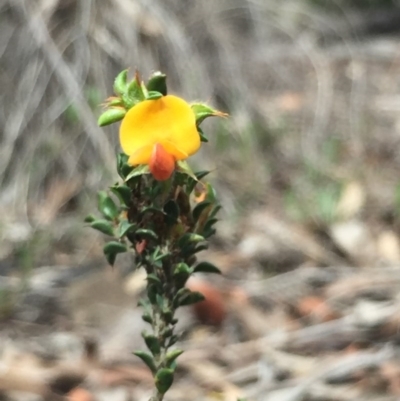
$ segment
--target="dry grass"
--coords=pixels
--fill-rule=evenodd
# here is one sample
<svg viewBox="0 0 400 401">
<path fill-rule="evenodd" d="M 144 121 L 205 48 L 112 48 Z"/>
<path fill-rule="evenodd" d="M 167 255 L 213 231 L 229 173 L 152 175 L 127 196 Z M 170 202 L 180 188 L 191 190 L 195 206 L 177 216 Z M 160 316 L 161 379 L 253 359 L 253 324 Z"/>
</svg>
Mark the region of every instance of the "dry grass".
<svg viewBox="0 0 400 401">
<path fill-rule="evenodd" d="M 398 57 L 397 48 L 389 41 L 381 43 L 365 41 L 362 18 L 341 8 L 340 3 L 333 2 L 329 12 L 303 1 L 241 0 L 196 1 L 180 0 L 157 1 L 138 0 L 1 0 L 0 5 L 0 81 L 1 85 L 0 122 L 0 205 L 11 221 L 23 221 L 32 226 L 51 223 L 62 210 L 82 210 L 95 190 L 112 182 L 114 157 L 117 148 L 116 127 L 104 130 L 97 127 L 98 104 L 111 93 L 113 78 L 123 68 L 139 69 L 145 78 L 155 69 L 167 72 L 171 89 L 189 99 L 206 99 L 232 115 L 228 122 L 209 124 L 211 144 L 200 156 L 209 167 L 216 170 L 213 175 L 229 214 L 239 205 L 252 205 L 267 200 L 272 205 L 282 203 L 282 194 L 298 202 L 314 203 L 314 192 L 329 186 L 325 199 L 338 192 L 345 180 L 363 177 L 363 166 L 368 166 L 372 157 L 380 158 L 383 151 L 390 149 L 390 166 L 396 168 L 399 161 L 393 151 L 399 142 L 394 131 L 396 107 L 394 82 Z M 390 110 L 377 120 L 375 101 L 382 94 L 388 95 L 379 106 Z M 380 136 L 383 128 L 388 133 L 384 141 Z M 398 184 L 394 178 L 391 189 Z"/>
</svg>

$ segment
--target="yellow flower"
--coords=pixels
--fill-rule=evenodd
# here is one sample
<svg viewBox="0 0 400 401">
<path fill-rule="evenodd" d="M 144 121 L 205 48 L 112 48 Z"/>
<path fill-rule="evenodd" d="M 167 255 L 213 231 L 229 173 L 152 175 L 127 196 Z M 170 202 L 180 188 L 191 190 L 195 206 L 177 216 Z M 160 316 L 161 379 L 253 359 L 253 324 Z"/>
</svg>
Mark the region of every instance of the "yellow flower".
<svg viewBox="0 0 400 401">
<path fill-rule="evenodd" d="M 187 102 L 176 96 L 168 95 L 155 100 L 146 100 L 136 105 L 129 110 L 122 121 L 120 129 L 120 144 L 125 154 L 129 155 L 129 165 L 148 164 L 151 172 L 156 180 L 167 180 L 174 171 L 176 161 L 185 159 L 199 150 L 201 142 L 196 126 L 195 115 Z"/>
</svg>

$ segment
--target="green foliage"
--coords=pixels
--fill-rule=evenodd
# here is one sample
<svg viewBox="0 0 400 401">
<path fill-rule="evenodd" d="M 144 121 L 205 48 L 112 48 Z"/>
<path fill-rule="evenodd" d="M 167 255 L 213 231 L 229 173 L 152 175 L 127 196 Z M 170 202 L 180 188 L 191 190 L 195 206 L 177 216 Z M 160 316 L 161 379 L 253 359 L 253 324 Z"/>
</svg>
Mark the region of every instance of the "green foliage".
<svg viewBox="0 0 400 401">
<path fill-rule="evenodd" d="M 142 319 L 151 326 L 152 332 L 143 332 L 142 336 L 150 353 L 139 351 L 134 352 L 149 368 L 153 373 L 159 401 L 172 384 L 177 357 L 181 354 L 181 350 L 168 351 L 180 338 L 175 332 L 177 320 L 175 314 L 177 309 L 204 300 L 204 296 L 185 287 L 187 281 L 193 273 L 220 273 L 219 269 L 210 263 L 202 262 L 196 265 L 196 254 L 208 247 L 207 238 L 215 232 L 216 215 L 220 208 L 213 188 L 210 184 L 200 181 L 210 172 L 206 171 L 193 172 L 188 163 L 182 160 L 177 162 L 175 172 L 168 181 L 157 181 L 150 173 L 148 165 L 130 166 L 126 154 L 118 154 L 117 159 L 117 171 L 122 181 L 110 186 L 110 192 L 102 191 L 98 193 L 98 208 L 101 218 L 90 215 L 84 220 L 93 228 L 113 238 L 104 245 L 103 252 L 109 264 L 114 265 L 118 254 L 128 252 L 134 253 L 137 268 L 144 268 L 146 272 L 146 297 L 139 302 L 143 309 Z M 128 81 L 128 75 L 126 69 L 118 75 L 114 83 L 114 91 L 117 96 L 109 99 L 109 109 L 99 118 L 99 124 L 104 125 L 117 121 L 124 116 L 127 110 L 145 99 L 157 99 L 167 94 L 165 74 L 157 73 L 153 74 L 147 83 L 147 87 L 141 82 L 137 73 L 132 81 Z M 222 114 L 201 103 L 192 106 L 198 124 L 208 117 Z"/>
<path fill-rule="evenodd" d="M 158 390 L 161 394 L 165 394 L 171 386 L 173 382 L 174 376 L 174 370 L 170 368 L 163 368 L 159 370 L 158 370 L 155 377 L 155 384 Z"/>
<path fill-rule="evenodd" d="M 122 120 L 126 114 L 126 110 L 125 110 L 121 108 L 111 108 L 109 109 L 103 113 L 102 113 L 98 119 L 98 125 L 101 126 L 106 126 Z"/>
<path fill-rule="evenodd" d="M 103 215 L 106 219 L 113 220 L 118 216 L 119 212 L 119 210 L 117 206 L 110 196 L 109 197 L 105 191 L 100 191 L 98 194 L 98 208 L 99 210 Z"/>
<path fill-rule="evenodd" d="M 110 236 L 114 236 L 114 230 L 112 225 L 108 220 L 104 220 L 100 219 L 92 222 L 91 222 L 90 226 L 95 229 L 105 234 Z"/>
<path fill-rule="evenodd" d="M 149 368 L 154 374 L 157 370 L 154 359 L 152 355 L 146 352 L 142 351 L 135 351 L 134 354 L 135 355 L 139 357 Z"/>
<path fill-rule="evenodd" d="M 149 79 L 146 86 L 150 94 L 151 91 L 158 92 L 165 96 L 167 94 L 166 75 L 160 72 L 155 72 Z"/>
<path fill-rule="evenodd" d="M 221 274 L 221 271 L 214 265 L 208 262 L 201 262 L 194 268 L 194 272 L 209 273 Z"/>
<path fill-rule="evenodd" d="M 116 241 L 110 241 L 103 247 L 103 251 L 106 258 L 108 262 L 111 266 L 113 266 L 115 262 L 117 254 L 126 252 L 128 247 L 124 244 Z"/>
</svg>

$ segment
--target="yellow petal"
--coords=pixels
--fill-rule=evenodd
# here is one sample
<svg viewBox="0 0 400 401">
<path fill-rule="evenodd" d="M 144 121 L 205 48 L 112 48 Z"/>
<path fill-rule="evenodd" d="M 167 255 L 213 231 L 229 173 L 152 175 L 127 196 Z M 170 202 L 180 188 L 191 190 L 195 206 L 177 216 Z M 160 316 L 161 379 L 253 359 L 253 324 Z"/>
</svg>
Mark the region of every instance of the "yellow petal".
<svg viewBox="0 0 400 401">
<path fill-rule="evenodd" d="M 140 155 L 132 158 L 136 161 L 140 159 L 140 164 L 148 163 L 152 152 L 147 150 L 157 143 L 161 143 L 167 151 L 174 155 L 176 160 L 180 160 L 197 152 L 200 147 L 200 138 L 196 126 L 195 117 L 193 112 L 188 103 L 176 96 L 169 95 L 155 100 L 147 100 L 140 103 L 129 110 L 126 115 L 121 124 L 120 131 L 120 141 L 122 149 L 125 153 L 134 156 L 138 151 Z"/>
<path fill-rule="evenodd" d="M 148 164 L 150 160 L 153 149 L 153 145 L 148 145 L 139 149 L 135 152 L 129 157 L 128 162 L 129 165 Z"/>
<path fill-rule="evenodd" d="M 161 143 L 165 150 L 169 153 L 174 156 L 175 160 L 183 160 L 187 158 L 188 158 L 188 154 L 180 149 L 173 143 L 169 141 L 162 141 Z"/>
</svg>

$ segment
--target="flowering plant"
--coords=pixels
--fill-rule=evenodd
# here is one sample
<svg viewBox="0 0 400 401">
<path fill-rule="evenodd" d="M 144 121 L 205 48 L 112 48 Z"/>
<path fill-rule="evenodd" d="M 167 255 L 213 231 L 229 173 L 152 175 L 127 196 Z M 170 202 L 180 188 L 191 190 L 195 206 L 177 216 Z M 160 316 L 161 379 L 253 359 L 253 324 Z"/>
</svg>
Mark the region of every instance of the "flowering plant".
<svg viewBox="0 0 400 401">
<path fill-rule="evenodd" d="M 122 181 L 110 187 L 109 192 L 101 191 L 98 195 L 98 208 L 103 217 L 87 216 L 86 221 L 92 227 L 111 237 L 103 248 L 108 264 L 113 265 L 118 254 L 129 251 L 135 254 L 135 268 L 145 268 L 147 276 L 146 296 L 139 302 L 143 309 L 142 319 L 150 324 L 152 331 L 141 333 L 149 352 L 139 351 L 134 352 L 149 368 L 153 374 L 155 386 L 153 401 L 161 401 L 173 382 L 177 358 L 183 351 L 179 349 L 171 349 L 179 339 L 179 335 L 175 332 L 177 320 L 175 313 L 178 308 L 205 300 L 201 293 L 189 290 L 185 285 L 190 276 L 196 273 L 220 273 L 217 267 L 207 262 L 197 263 L 196 254 L 208 248 L 208 240 L 215 232 L 216 215 L 220 209 L 213 187 L 202 179 L 210 172 L 206 171 L 193 172 L 185 159 L 197 152 L 207 139 L 199 126 L 206 117 L 226 115 L 202 103 L 189 104 L 179 97 L 167 94 L 166 76 L 159 72 L 153 74 L 145 85 L 137 72 L 132 80 L 128 82 L 127 71 L 123 71 L 117 77 L 114 84 L 115 95 L 107 100 L 107 110 L 99 117 L 99 125 L 103 126 L 121 121 L 119 135 L 122 151 L 117 158 L 117 171 Z"/>
</svg>

